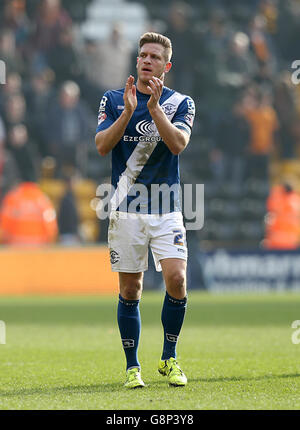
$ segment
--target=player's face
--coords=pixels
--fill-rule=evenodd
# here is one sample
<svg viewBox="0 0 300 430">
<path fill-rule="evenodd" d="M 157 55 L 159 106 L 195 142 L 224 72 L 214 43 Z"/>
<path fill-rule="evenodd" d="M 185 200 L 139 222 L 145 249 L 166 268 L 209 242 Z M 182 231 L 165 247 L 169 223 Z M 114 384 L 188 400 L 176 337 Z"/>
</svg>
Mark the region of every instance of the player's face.
<svg viewBox="0 0 300 430">
<path fill-rule="evenodd" d="M 165 54 L 163 46 L 157 43 L 147 43 L 142 46 L 139 55 L 137 59 L 137 71 L 139 80 L 144 83 L 147 84 L 153 75 L 154 76 L 163 79 L 164 73 L 168 72 L 171 66 L 171 63 L 166 61 L 164 54 Z"/>
</svg>

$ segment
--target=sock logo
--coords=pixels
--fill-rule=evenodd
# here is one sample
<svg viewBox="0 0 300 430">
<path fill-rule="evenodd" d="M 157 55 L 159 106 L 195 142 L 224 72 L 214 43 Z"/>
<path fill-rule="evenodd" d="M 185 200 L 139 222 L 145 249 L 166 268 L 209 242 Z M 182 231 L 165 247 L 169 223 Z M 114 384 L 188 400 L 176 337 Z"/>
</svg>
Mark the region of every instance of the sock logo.
<svg viewBox="0 0 300 430">
<path fill-rule="evenodd" d="M 175 342 L 176 343 L 178 339 L 178 336 L 176 335 L 166 333 L 166 336 L 167 340 L 171 342 Z"/>
<path fill-rule="evenodd" d="M 134 339 L 122 339 L 123 348 L 129 348 L 134 347 Z"/>
</svg>

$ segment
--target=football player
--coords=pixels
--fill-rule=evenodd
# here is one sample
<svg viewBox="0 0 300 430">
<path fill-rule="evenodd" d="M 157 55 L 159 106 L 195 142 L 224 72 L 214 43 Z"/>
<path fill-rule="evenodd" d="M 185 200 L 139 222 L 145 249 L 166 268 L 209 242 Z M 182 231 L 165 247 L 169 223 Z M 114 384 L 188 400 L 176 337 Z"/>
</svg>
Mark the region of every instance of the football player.
<svg viewBox="0 0 300 430">
<path fill-rule="evenodd" d="M 155 33 L 146 33 L 140 37 L 137 64 L 137 79 L 136 84 L 133 76 L 128 77 L 125 88 L 107 91 L 100 102 L 97 132 L 95 140 L 98 151 L 102 157 L 112 152 L 112 184 L 114 191 L 111 201 L 111 210 L 108 234 L 112 270 L 119 273 L 119 282 L 118 323 L 126 359 L 127 376 L 125 386 L 129 388 L 143 387 L 144 383 L 141 377 L 141 367 L 138 358 L 138 349 L 141 326 L 139 303 L 142 294 L 143 274 L 148 268 L 148 249 L 151 249 L 157 270 L 162 272 L 166 288 L 161 317 L 164 334 L 163 351 L 158 367 L 159 373 L 167 377 L 170 384 L 176 386 L 185 386 L 188 380 L 176 361 L 176 346 L 185 315 L 187 299 L 186 282 L 186 271 L 187 251 L 185 230 L 180 204 L 179 154 L 183 151 L 189 142 L 195 113 L 194 101 L 189 97 L 164 86 L 164 78 L 171 68 L 172 45 L 168 37 Z M 160 194 L 162 190 L 170 192 L 165 195 Z"/>
</svg>

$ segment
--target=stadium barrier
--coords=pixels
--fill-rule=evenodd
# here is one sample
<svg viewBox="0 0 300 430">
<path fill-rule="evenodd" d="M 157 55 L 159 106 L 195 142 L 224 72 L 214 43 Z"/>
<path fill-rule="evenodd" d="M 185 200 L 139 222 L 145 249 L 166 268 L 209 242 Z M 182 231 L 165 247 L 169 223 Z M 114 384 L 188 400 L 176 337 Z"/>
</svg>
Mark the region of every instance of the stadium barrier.
<svg viewBox="0 0 300 430">
<path fill-rule="evenodd" d="M 0 294 L 5 295 L 46 294 L 109 294 L 118 292 L 118 278 L 117 273 L 111 272 L 109 252 L 106 247 L 71 247 L 73 248 L 53 246 L 54 247 L 28 248 L 4 247 L 0 249 Z"/>
<path fill-rule="evenodd" d="M 111 271 L 108 248 L 104 246 L 80 247 L 47 246 L 38 248 L 0 247 L 0 295 L 51 294 L 118 294 L 118 274 Z M 188 270 L 188 283 L 189 289 L 195 289 L 204 288 L 213 293 L 254 291 L 259 292 L 288 290 L 293 291 L 300 290 L 300 251 L 274 251 L 252 250 L 239 251 L 220 249 L 209 252 L 197 252 L 189 259 Z M 161 285 L 157 278 L 161 281 L 161 273 L 156 272 L 153 266 L 154 277 L 150 266 L 145 278 L 151 288 L 157 288 Z"/>
</svg>

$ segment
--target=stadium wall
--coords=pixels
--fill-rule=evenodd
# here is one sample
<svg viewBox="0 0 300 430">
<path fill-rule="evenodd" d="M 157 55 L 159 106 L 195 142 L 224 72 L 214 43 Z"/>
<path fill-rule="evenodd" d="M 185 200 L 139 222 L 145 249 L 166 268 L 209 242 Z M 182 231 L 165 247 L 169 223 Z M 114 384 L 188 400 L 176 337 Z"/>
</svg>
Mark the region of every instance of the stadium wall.
<svg viewBox="0 0 300 430">
<path fill-rule="evenodd" d="M 118 292 L 118 280 L 117 273 L 112 273 L 109 258 L 109 250 L 105 247 L 83 247 L 73 248 L 57 247 L 36 248 L 2 248 L 0 251 L 0 295 L 48 294 L 109 294 Z"/>
<path fill-rule="evenodd" d="M 0 295 L 53 294 L 118 294 L 118 278 L 117 273 L 112 273 L 108 248 L 104 246 L 84 247 L 68 247 L 54 246 L 41 248 L 22 248 L 6 247 L 0 248 Z M 188 289 L 195 289 L 203 288 L 213 293 L 226 292 L 236 292 L 296 291 L 300 291 L 300 251 L 265 251 L 261 250 L 243 251 L 231 251 L 223 249 L 218 249 L 214 251 L 195 253 L 188 263 Z M 146 274 L 145 280 L 151 288 L 157 288 L 161 282 L 161 274 L 155 271 L 153 266 L 154 277 L 150 269 Z"/>
</svg>

